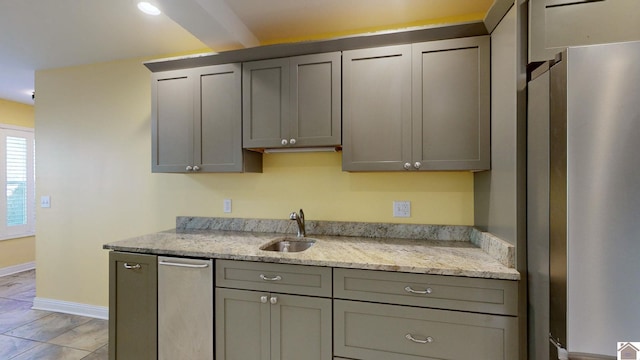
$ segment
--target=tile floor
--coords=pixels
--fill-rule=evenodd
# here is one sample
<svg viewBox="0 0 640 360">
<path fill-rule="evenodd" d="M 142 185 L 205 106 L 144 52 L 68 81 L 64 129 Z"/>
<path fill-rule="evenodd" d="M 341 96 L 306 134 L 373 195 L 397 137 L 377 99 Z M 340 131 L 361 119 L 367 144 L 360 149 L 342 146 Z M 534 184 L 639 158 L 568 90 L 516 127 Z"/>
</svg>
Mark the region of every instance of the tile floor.
<svg viewBox="0 0 640 360">
<path fill-rule="evenodd" d="M 0 277 L 0 360 L 108 360 L 108 321 L 73 315 L 31 309 L 35 291 L 35 269 L 8 276 Z"/>
</svg>

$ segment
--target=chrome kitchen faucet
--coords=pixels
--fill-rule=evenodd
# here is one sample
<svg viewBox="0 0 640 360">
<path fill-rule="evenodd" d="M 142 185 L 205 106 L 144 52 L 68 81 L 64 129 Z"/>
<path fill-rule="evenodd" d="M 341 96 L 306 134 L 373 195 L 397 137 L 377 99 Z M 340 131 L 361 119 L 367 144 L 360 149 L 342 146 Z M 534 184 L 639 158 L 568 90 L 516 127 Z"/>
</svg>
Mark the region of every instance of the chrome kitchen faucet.
<svg viewBox="0 0 640 360">
<path fill-rule="evenodd" d="M 297 225 L 298 227 L 298 231 L 297 236 L 300 237 L 305 237 L 306 235 L 305 224 L 304 213 L 302 209 L 301 208 L 298 215 L 295 211 L 290 214 L 290 220 L 296 220 Z"/>
</svg>

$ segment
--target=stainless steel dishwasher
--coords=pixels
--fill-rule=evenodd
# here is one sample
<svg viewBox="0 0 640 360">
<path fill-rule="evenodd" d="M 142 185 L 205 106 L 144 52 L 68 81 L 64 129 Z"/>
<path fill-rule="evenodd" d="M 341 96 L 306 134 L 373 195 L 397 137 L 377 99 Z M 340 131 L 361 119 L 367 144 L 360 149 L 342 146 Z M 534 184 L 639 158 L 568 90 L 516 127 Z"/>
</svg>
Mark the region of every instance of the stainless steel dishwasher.
<svg viewBox="0 0 640 360">
<path fill-rule="evenodd" d="M 158 360 L 180 359 L 203 360 L 214 359 L 214 331 L 213 296 L 213 265 L 212 260 L 206 260 L 170 257 L 158 257 Z"/>
</svg>

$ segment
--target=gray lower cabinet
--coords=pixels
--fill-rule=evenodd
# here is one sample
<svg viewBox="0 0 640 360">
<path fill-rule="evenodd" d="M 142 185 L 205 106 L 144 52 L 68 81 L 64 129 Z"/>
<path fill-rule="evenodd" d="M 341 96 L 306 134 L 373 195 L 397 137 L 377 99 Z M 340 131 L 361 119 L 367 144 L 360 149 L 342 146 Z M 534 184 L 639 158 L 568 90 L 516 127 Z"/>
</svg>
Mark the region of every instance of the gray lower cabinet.
<svg viewBox="0 0 640 360">
<path fill-rule="evenodd" d="M 516 281 L 466 278 L 351 269 L 334 269 L 334 355 L 363 360 L 394 360 L 443 359 L 456 360 L 475 359 L 510 360 L 518 359 L 517 286 Z"/>
<path fill-rule="evenodd" d="M 512 360 L 518 358 L 517 282 L 513 281 L 312 266 L 215 259 L 215 283 L 212 260 L 189 259 L 125 253 L 113 251 L 110 255 L 109 356 L 110 360 L 144 359 L 291 360 L 370 360 L 473 359 Z"/>
<path fill-rule="evenodd" d="M 109 255 L 109 360 L 157 360 L 157 271 L 156 256 L 117 252 L 111 251 Z"/>
<path fill-rule="evenodd" d="M 332 325 L 331 268 L 298 265 L 278 264 L 224 260 L 216 260 L 216 288 L 215 292 L 216 324 L 216 360 L 332 360 Z"/>
<path fill-rule="evenodd" d="M 512 360 L 518 358 L 517 348 L 513 348 L 517 341 L 517 318 L 482 314 L 393 305 L 368 303 L 356 301 L 334 300 L 334 346 L 336 355 L 358 359 L 375 360 L 395 359 L 400 360 L 435 359 L 466 360 L 486 359 L 499 360 Z"/>
<path fill-rule="evenodd" d="M 343 52 L 343 170 L 350 171 L 450 170 L 485 170 L 490 168 L 490 41 L 488 36 L 347 51 Z"/>
<path fill-rule="evenodd" d="M 332 303 L 331 299 L 243 290 L 216 288 L 216 355 L 218 360 L 259 360 L 332 360 L 332 330 L 331 325 Z"/>
<path fill-rule="evenodd" d="M 414 306 L 503 315 L 517 316 L 518 310 L 518 291 L 517 282 L 507 280 L 487 279 L 392 272 L 351 269 L 334 269 L 334 297 L 337 298 Z"/>
<path fill-rule="evenodd" d="M 261 155 L 242 150 L 241 81 L 241 64 L 226 64 L 197 68 L 153 73 L 152 81 L 152 172 L 182 173 L 199 172 L 262 172 Z"/>
<path fill-rule="evenodd" d="M 158 360 L 184 359 L 197 360 L 214 360 L 214 354 L 213 261 L 209 260 L 167 257 L 158 257 Z"/>
<path fill-rule="evenodd" d="M 339 52 L 248 62 L 243 64 L 243 147 L 253 149 L 330 146 L 340 146 L 341 142 L 341 56 Z"/>
</svg>

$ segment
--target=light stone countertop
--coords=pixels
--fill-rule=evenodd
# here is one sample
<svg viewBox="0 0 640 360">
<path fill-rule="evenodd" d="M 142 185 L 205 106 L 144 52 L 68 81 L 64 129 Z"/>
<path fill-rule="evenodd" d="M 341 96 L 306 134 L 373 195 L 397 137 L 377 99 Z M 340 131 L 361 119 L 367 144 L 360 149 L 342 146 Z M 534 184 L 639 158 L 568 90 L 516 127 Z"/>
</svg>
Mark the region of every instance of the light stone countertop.
<svg viewBox="0 0 640 360">
<path fill-rule="evenodd" d="M 433 240 L 323 235 L 307 234 L 311 238 L 316 239 L 316 243 L 310 248 L 304 251 L 295 253 L 284 253 L 260 250 L 262 246 L 284 236 L 295 238 L 291 233 L 215 230 L 195 230 L 186 228 L 145 235 L 104 245 L 104 249 L 129 252 L 173 256 L 239 260 L 322 266 L 344 268 L 365 269 L 443 275 L 512 280 L 520 280 L 520 274 L 512 267 L 505 265 L 470 241 L 444 240 Z"/>
</svg>

